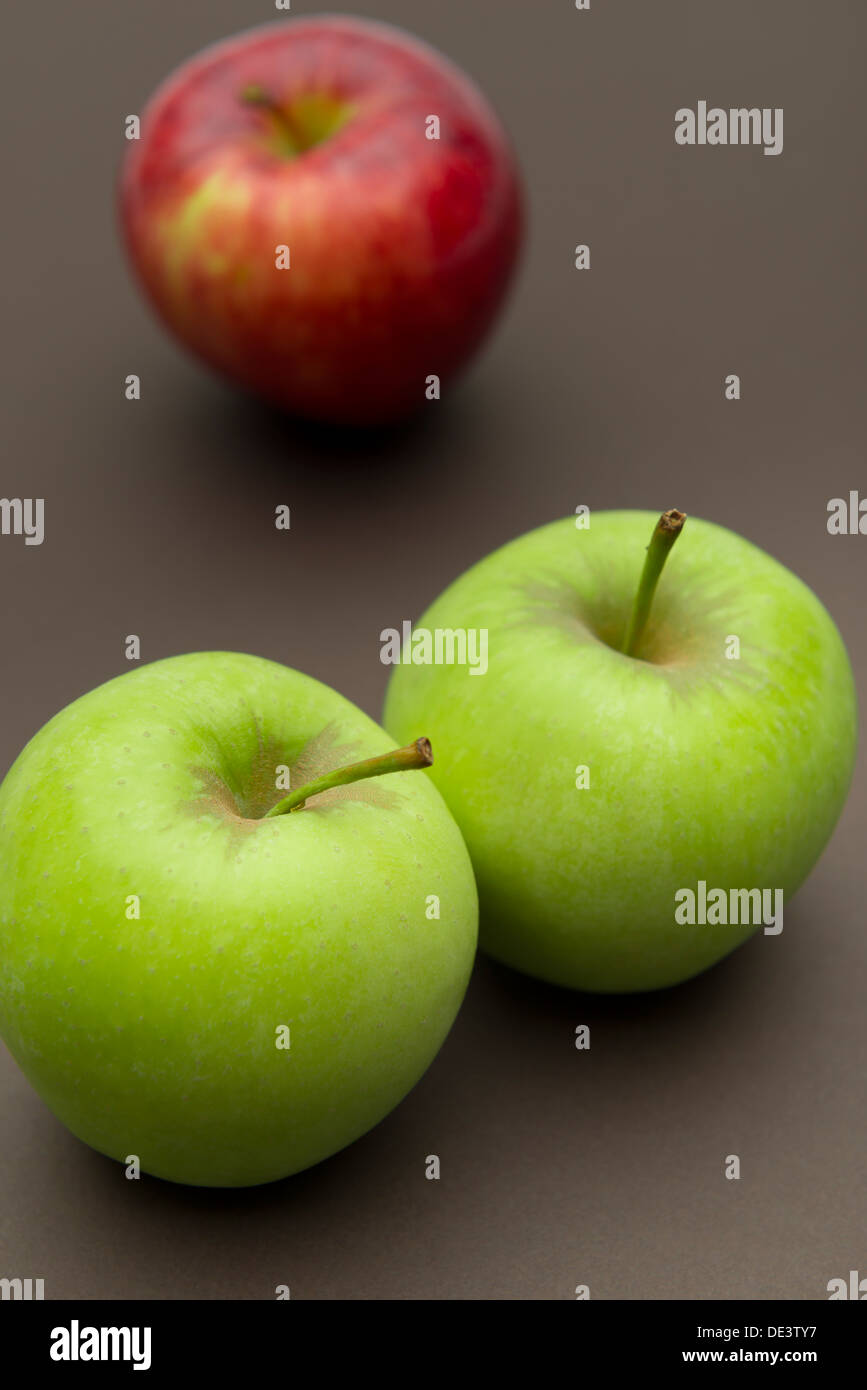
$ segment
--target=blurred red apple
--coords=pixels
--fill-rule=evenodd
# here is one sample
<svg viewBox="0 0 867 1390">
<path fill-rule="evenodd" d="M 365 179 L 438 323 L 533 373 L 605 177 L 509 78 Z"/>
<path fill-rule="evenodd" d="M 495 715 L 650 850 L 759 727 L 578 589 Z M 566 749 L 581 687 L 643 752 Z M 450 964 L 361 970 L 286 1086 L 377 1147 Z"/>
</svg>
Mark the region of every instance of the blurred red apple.
<svg viewBox="0 0 867 1390">
<path fill-rule="evenodd" d="M 521 200 L 515 159 L 496 115 L 470 80 L 434 50 L 388 26 L 339 16 L 266 25 L 209 48 L 170 75 L 143 112 L 140 141 L 131 142 L 121 175 L 120 200 L 123 229 L 133 264 L 151 301 L 176 335 L 207 362 L 254 392 L 301 416 L 343 423 L 374 424 L 397 420 L 424 404 L 429 376 L 448 382 L 481 343 L 505 295 L 521 242 Z"/>
</svg>

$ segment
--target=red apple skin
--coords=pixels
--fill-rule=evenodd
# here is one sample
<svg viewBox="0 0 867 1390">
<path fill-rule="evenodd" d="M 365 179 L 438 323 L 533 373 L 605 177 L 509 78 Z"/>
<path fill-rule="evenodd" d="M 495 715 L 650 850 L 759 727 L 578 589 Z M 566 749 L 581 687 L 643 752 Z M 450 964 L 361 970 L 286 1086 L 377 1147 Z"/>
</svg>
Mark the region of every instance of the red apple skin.
<svg viewBox="0 0 867 1390">
<path fill-rule="evenodd" d="M 400 420 L 424 404 L 430 374 L 447 384 L 481 344 L 503 300 L 522 241 L 522 198 L 514 155 L 496 115 L 471 81 L 433 49 L 390 26 L 341 17 L 272 23 L 208 48 L 168 77 L 142 115 L 141 138 L 129 144 L 120 179 L 120 218 L 132 263 L 150 300 L 179 339 L 212 366 L 259 395 L 300 416 L 344 424 L 376 425 Z M 241 95 L 254 85 L 292 113 L 313 96 L 348 104 L 352 113 L 335 134 L 293 158 L 275 150 L 272 117 Z M 427 117 L 440 118 L 440 140 L 426 139 Z M 277 246 L 289 246 L 290 269 L 276 268 Z"/>
</svg>

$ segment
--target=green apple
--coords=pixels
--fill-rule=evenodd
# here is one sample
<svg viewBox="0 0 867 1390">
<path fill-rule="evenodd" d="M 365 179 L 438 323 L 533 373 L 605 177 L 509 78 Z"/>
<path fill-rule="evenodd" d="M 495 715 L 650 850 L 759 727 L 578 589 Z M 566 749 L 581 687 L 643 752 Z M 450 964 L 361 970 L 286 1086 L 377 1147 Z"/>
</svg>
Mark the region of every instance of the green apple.
<svg viewBox="0 0 867 1390">
<path fill-rule="evenodd" d="M 792 573 L 746 540 L 707 521 L 689 520 L 660 580 L 661 562 L 683 523 L 682 513 L 667 513 L 656 528 L 650 513 L 626 511 L 559 520 L 507 544 L 454 582 L 422 617 L 392 676 L 386 699 L 385 726 L 397 739 L 421 725 L 444 753 L 432 774 L 463 832 L 474 866 L 480 898 L 480 945 L 500 961 L 553 983 L 600 992 L 648 990 L 682 981 L 719 960 L 749 936 L 757 924 L 733 911 L 726 921 L 689 924 L 677 919 L 679 892 L 772 890 L 784 900 L 803 882 L 828 840 L 848 793 L 856 746 L 856 704 L 850 664 L 838 630 L 819 601 Z M 426 663 L 435 647 L 432 633 L 487 630 L 487 667 Z"/>
<path fill-rule="evenodd" d="M 465 993 L 477 939 L 477 900 L 471 866 L 458 829 L 423 767 L 431 760 L 425 740 L 399 752 L 376 724 L 330 688 L 280 665 L 241 654 L 201 653 L 166 659 L 111 680 L 59 712 L 26 746 L 0 788 L 0 1030 L 12 1054 L 53 1112 L 86 1143 L 118 1160 L 137 1154 L 143 1171 L 182 1183 L 211 1186 L 255 1185 L 289 1175 L 331 1155 L 379 1122 L 416 1083 L 445 1039 Z"/>
</svg>

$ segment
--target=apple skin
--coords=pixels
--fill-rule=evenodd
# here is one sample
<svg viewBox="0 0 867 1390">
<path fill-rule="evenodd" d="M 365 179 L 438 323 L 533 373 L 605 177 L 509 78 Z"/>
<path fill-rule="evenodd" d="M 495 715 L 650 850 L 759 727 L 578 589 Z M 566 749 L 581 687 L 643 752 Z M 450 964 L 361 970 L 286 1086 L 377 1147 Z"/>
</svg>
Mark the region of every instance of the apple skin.
<svg viewBox="0 0 867 1390">
<path fill-rule="evenodd" d="M 452 584 L 417 622 L 420 628 L 488 628 L 488 673 L 472 677 L 466 666 L 396 665 L 387 692 L 384 723 L 396 738 L 419 726 L 443 752 L 432 772 L 466 838 L 479 887 L 481 949 L 512 967 L 558 985 L 598 992 L 653 990 L 685 980 L 722 958 L 752 933 L 752 925 L 677 925 L 674 894 L 680 888 L 782 888 L 787 901 L 808 874 L 832 833 L 849 788 L 858 734 L 854 683 L 845 647 L 827 611 L 800 580 L 758 548 L 719 526 L 689 517 L 661 577 L 638 660 L 619 653 L 656 515 L 628 511 L 594 513 L 585 531 L 571 517 L 536 530 L 499 549 Z M 726 638 L 740 636 L 740 660 L 726 659 Z M 589 766 L 590 787 L 576 789 L 576 767 Z"/>
<path fill-rule="evenodd" d="M 258 819 L 287 793 L 275 789 L 275 767 L 283 762 L 298 771 L 291 785 L 394 746 L 378 726 L 336 692 L 306 676 L 250 655 L 199 653 L 160 661 L 107 682 L 61 711 L 26 746 L 0 787 L 0 1030 L 12 1054 L 49 1107 L 84 1142 L 118 1160 L 137 1153 L 145 1172 L 181 1183 L 209 1186 L 255 1185 L 284 1177 L 335 1153 L 381 1120 L 418 1081 L 447 1035 L 465 993 L 477 940 L 477 899 L 469 859 L 456 826 L 426 771 L 404 771 L 321 795 L 300 812 Z M 426 919 L 427 895 L 440 895 L 440 920 Z M 126 920 L 127 896 L 140 896 L 140 920 Z M 275 1046 L 278 1025 L 290 1026 L 290 1049 Z"/>
<path fill-rule="evenodd" d="M 130 142 L 120 177 L 120 213 L 128 252 L 146 294 L 173 332 L 205 361 L 250 390 L 295 414 L 341 424 L 381 425 L 401 419 L 424 405 L 426 378 L 435 373 L 447 384 L 472 356 L 491 326 L 512 276 L 522 239 L 522 200 L 514 155 L 497 117 L 473 83 L 435 50 L 389 26 L 342 16 L 271 23 L 206 49 L 167 78 L 143 112 L 140 140 Z M 265 91 L 310 132 L 343 121 L 322 143 L 287 158 L 273 117 L 241 99 L 250 86 Z M 441 121 L 440 140 L 426 139 L 426 120 L 435 114 Z M 289 246 L 290 269 L 275 268 L 276 247 Z"/>
</svg>

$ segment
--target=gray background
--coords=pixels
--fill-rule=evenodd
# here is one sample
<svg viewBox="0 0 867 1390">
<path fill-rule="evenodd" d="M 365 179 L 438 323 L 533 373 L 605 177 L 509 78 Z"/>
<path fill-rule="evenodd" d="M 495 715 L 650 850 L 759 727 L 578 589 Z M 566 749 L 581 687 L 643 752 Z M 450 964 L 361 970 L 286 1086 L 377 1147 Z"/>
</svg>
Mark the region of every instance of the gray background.
<svg viewBox="0 0 867 1390">
<path fill-rule="evenodd" d="M 440 46 L 481 82 L 510 126 L 524 169 L 533 222 L 521 279 L 493 341 L 453 395 L 396 437 L 335 437 L 297 427 L 236 395 L 179 352 L 150 317 L 127 275 L 116 236 L 112 194 L 124 122 L 172 67 L 211 40 L 276 16 L 265 0 L 54 1 L 6 11 L 1 153 L 4 200 L 3 495 L 46 498 L 47 539 L 41 549 L 0 538 L 4 672 L 0 772 L 61 705 L 124 669 L 123 636 L 141 634 L 144 660 L 209 646 L 255 652 L 307 670 L 379 716 L 386 674 L 378 659 L 380 629 L 414 617 L 460 571 L 503 541 L 576 507 L 678 507 L 737 529 L 796 570 L 836 616 L 864 690 L 867 539 L 826 534 L 827 499 L 864 484 L 865 6 L 840 0 L 594 2 L 581 14 L 566 0 L 370 0 L 344 9 L 396 21 Z M 865 1236 L 864 767 L 830 848 L 788 912 L 782 938 L 760 937 L 702 978 L 661 995 L 617 1000 L 575 996 L 525 980 L 480 958 L 463 1011 L 441 1054 L 413 1094 L 373 1133 L 317 1169 L 270 1188 L 227 1194 L 124 1181 L 121 1169 L 77 1143 L 47 1112 L 4 1051 L 0 1057 L 0 1275 L 45 1278 L 47 1297 L 271 1298 L 278 1282 L 305 1298 L 569 1298 L 585 1282 L 595 1298 L 825 1297 L 827 1280 L 867 1266 Z M 785 107 L 785 151 L 675 147 L 674 110 L 698 103 Z M 572 1037 L 577 1023 L 592 1024 L 592 1052 L 576 1053 Z M 274 532 L 273 507 L 292 506 L 292 533 Z M 123 400 L 126 373 L 142 375 L 143 401 Z M 591 244 L 592 271 L 573 270 L 575 243 Z M 742 376 L 741 402 L 723 399 L 728 372 Z M 428 1152 L 442 1156 L 441 1182 L 423 1179 Z M 742 1157 L 741 1182 L 723 1179 L 726 1154 Z"/>
</svg>

